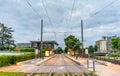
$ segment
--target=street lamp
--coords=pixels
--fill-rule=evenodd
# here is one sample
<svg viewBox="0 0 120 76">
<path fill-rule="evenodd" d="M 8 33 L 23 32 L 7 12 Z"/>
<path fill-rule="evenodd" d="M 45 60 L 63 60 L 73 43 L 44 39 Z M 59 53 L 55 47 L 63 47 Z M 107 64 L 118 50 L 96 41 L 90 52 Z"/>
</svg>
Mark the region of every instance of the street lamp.
<svg viewBox="0 0 120 76">
<path fill-rule="evenodd" d="M 3 29 L 4 28 L 4 24 L 0 23 L 0 28 Z"/>
</svg>

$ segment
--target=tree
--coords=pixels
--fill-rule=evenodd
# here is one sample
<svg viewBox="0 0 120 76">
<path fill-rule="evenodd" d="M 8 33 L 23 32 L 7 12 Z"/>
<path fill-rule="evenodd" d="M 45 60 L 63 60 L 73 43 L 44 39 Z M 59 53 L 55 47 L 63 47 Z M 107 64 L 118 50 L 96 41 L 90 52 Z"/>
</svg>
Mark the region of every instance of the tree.
<svg viewBox="0 0 120 76">
<path fill-rule="evenodd" d="M 91 44 L 88 48 L 89 53 L 93 53 L 94 52 L 94 48 Z"/>
<path fill-rule="evenodd" d="M 120 50 L 120 38 L 113 38 L 112 41 L 112 48 L 115 50 Z"/>
<path fill-rule="evenodd" d="M 114 49 L 118 49 L 118 38 L 113 38 L 112 41 L 112 48 Z"/>
<path fill-rule="evenodd" d="M 15 32 L 12 30 L 13 29 L 6 26 L 2 25 L 5 26 L 1 29 L 0 34 L 0 45 L 1 47 L 0 48 L 1 50 L 6 49 L 8 49 L 14 46 L 15 46 L 12 34 L 12 32 Z"/>
<path fill-rule="evenodd" d="M 95 53 L 93 52 L 97 51 L 98 47 L 95 45 L 96 46 L 90 45 L 88 48 L 89 53 Z"/>
<path fill-rule="evenodd" d="M 98 46 L 96 44 L 94 47 L 95 52 L 96 51 L 98 50 Z"/>
<path fill-rule="evenodd" d="M 65 47 L 64 52 L 67 53 L 68 49 L 69 48 Z"/>
<path fill-rule="evenodd" d="M 120 52 L 120 38 L 118 38 L 118 49 Z"/>
<path fill-rule="evenodd" d="M 79 51 L 80 49 L 81 44 L 79 38 L 78 40 L 75 36 L 71 35 L 69 36 L 68 37 L 64 39 L 65 44 L 67 49 L 72 49 L 74 51 Z"/>
<path fill-rule="evenodd" d="M 59 47 L 55 50 L 57 54 L 61 54 L 63 52 L 62 47 Z"/>
</svg>

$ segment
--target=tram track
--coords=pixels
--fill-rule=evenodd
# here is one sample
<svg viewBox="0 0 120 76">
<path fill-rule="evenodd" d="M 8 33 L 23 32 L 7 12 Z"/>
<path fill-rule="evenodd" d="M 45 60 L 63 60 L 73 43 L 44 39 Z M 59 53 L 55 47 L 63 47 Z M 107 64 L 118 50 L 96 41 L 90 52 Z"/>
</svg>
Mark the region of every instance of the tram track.
<svg viewBox="0 0 120 76">
<path fill-rule="evenodd" d="M 63 54 L 60 55 L 56 55 L 56 56 L 52 58 L 47 61 L 46 60 L 43 64 L 42 62 L 42 66 L 46 66 L 49 67 L 48 70 L 49 68 L 48 72 L 43 72 L 45 73 L 40 72 L 40 73 L 36 71 L 39 71 L 41 69 L 39 68 L 38 68 L 34 71 L 31 73 L 29 73 L 25 76 L 62 76 L 63 75 L 68 76 L 72 76 L 73 73 L 77 75 L 77 74 L 85 72 L 84 71 L 84 69 L 80 67 L 83 67 L 78 64 L 73 60 L 72 60 L 65 55 Z M 74 69 L 75 68 L 79 71 L 77 72 L 71 72 L 72 70 L 75 71 L 70 67 L 73 67 L 74 65 Z M 62 69 L 59 68 L 63 67 L 62 68 Z M 46 69 L 47 71 L 47 68 Z"/>
<path fill-rule="evenodd" d="M 26 76 L 36 76 L 37 73 L 37 76 L 40 76 L 41 74 L 35 72 L 37 71 L 41 68 L 39 68 L 37 69 L 33 72 L 27 74 Z M 53 57 L 44 62 L 43 61 L 41 65 L 45 63 L 49 60 L 56 57 L 56 56 Z M 48 76 L 48 75 L 47 74 L 47 76 Z M 51 76 L 51 75 L 50 74 L 50 76 Z"/>
</svg>

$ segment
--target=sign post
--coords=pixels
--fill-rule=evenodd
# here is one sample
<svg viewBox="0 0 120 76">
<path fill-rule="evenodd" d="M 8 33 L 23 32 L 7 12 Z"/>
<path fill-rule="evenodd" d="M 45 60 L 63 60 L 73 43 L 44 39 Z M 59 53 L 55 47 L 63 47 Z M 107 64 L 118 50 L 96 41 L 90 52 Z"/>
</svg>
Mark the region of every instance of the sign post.
<svg viewBox="0 0 120 76">
<path fill-rule="evenodd" d="M 89 68 L 89 56 L 88 49 L 85 49 L 85 54 L 88 56 L 87 61 L 87 68 Z"/>
<path fill-rule="evenodd" d="M 37 58 L 38 54 L 38 49 L 35 49 L 35 60 Z"/>
</svg>

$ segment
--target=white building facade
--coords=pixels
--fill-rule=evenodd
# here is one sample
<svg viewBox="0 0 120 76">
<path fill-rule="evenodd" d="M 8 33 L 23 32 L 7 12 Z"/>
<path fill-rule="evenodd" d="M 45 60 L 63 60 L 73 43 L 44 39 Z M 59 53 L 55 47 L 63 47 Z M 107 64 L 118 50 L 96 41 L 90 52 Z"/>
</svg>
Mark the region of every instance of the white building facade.
<svg viewBox="0 0 120 76">
<path fill-rule="evenodd" d="M 109 36 L 103 36 L 101 40 L 96 41 L 96 46 L 97 44 L 98 48 L 97 52 L 100 53 L 106 53 L 114 51 L 112 49 L 112 39 L 118 37 L 116 36 L 107 37 Z"/>
</svg>

